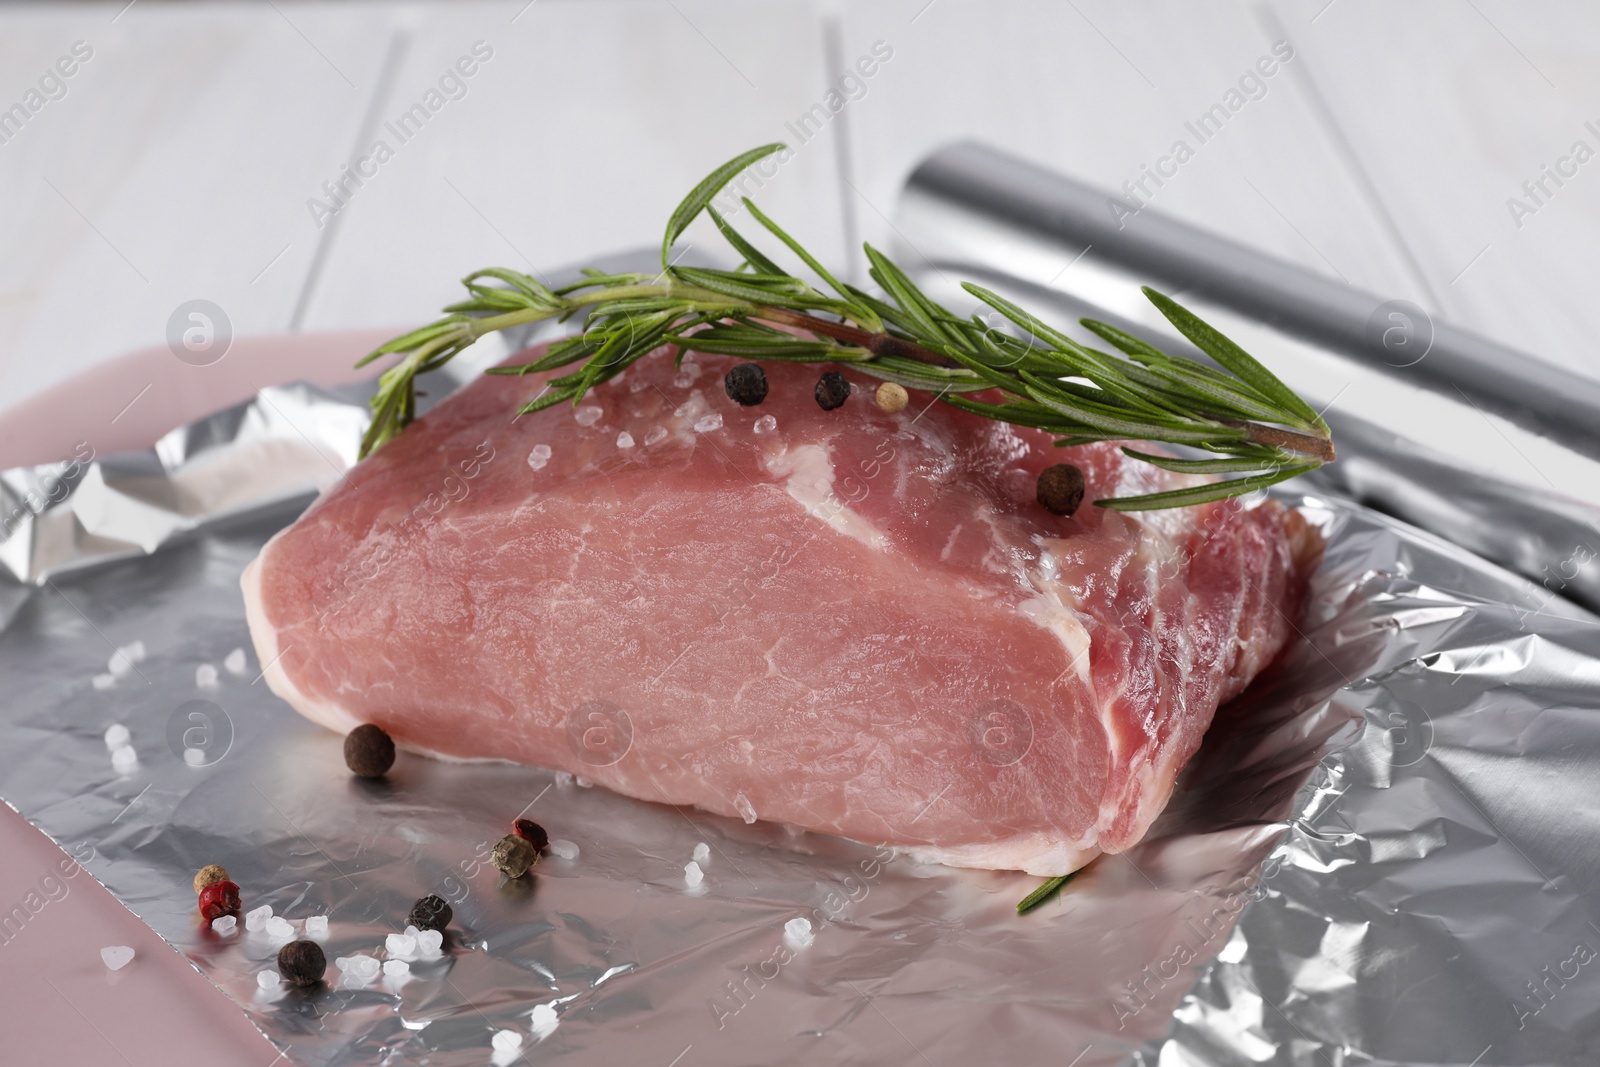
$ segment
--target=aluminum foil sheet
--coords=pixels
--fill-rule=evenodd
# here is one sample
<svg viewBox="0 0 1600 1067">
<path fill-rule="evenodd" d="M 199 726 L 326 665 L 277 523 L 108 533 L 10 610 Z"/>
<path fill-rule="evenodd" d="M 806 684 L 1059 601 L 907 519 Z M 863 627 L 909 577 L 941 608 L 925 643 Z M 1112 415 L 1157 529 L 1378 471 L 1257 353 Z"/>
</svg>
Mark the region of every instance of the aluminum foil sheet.
<svg viewBox="0 0 1600 1067">
<path fill-rule="evenodd" d="M 363 419 L 360 404 L 293 386 L 172 435 L 151 452 L 3 475 L 9 537 L 4 543 L 0 792 L 205 974 L 296 1064 L 636 1063 L 664 1067 L 765 1064 L 1526 1064 L 1600 1062 L 1594 825 L 1600 818 L 1600 619 L 1465 550 L 1324 491 L 1283 494 L 1324 528 L 1330 544 L 1301 633 L 1276 666 L 1219 716 L 1168 809 L 1143 845 L 1091 865 L 1058 897 L 1023 918 L 1012 907 L 1036 879 L 923 865 L 871 846 L 629 800 L 569 778 L 511 765 L 447 765 L 404 755 L 385 781 L 354 780 L 343 767 L 340 738 L 304 720 L 267 692 L 247 639 L 237 577 L 265 540 L 350 461 Z M 197 915 L 191 877 L 206 862 L 226 865 L 251 908 L 265 903 L 293 922 L 328 916 L 327 956 L 383 958 L 417 896 L 433 891 L 454 902 L 455 922 L 439 956 L 409 958 L 409 976 L 359 981 L 331 966 L 327 986 L 310 992 L 257 986 L 280 944 L 263 931 L 218 936 Z M 522 814 L 578 847 L 573 858 L 547 857 L 529 881 L 508 883 L 486 860 L 491 845 Z M 128 726 L 138 763 L 115 769 L 103 736 L 115 722 Z M 683 870 L 702 841 L 710 848 L 703 884 L 689 887 Z M 515 1052 L 492 1047 L 500 1029 L 523 1038 Z M 795 918 L 811 924 L 810 943 L 786 931 Z M 1451 497 L 1430 468 L 1432 500 Z"/>
</svg>

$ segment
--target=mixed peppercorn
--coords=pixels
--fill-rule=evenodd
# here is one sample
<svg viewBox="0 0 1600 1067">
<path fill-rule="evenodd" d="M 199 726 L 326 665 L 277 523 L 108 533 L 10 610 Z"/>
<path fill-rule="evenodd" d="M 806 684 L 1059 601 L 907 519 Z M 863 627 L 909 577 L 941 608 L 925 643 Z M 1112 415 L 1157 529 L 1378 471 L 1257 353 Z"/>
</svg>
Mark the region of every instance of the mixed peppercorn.
<svg viewBox="0 0 1600 1067">
<path fill-rule="evenodd" d="M 339 969 L 365 983 L 380 974 L 401 982 L 409 975 L 408 952 L 437 955 L 446 929 L 455 918 L 451 903 L 432 892 L 416 900 L 408 914 L 405 935 L 390 935 L 385 945 L 391 957 L 379 967 L 374 957 L 360 956 L 338 959 Z M 273 916 L 270 905 L 254 909 L 241 921 L 241 890 L 222 865 L 206 864 L 192 878 L 200 914 L 216 933 L 226 937 L 240 927 L 276 938 L 293 938 L 293 924 Z M 277 971 L 264 970 L 256 976 L 261 990 L 270 990 L 282 982 L 305 990 L 323 983 L 328 961 L 323 949 L 314 939 L 328 936 L 327 916 L 312 916 L 305 921 L 304 937 L 285 942 L 277 952 Z M 513 820 L 512 831 L 493 846 L 493 866 L 512 879 L 522 879 L 552 845 L 548 834 L 540 824 L 520 817 Z M 370 723 L 353 729 L 344 742 L 345 761 L 352 773 L 365 778 L 381 777 L 393 765 L 395 750 L 392 739 L 380 728 Z M 578 853 L 572 842 L 556 842 L 556 852 L 569 859 Z"/>
<path fill-rule="evenodd" d="M 1041 506 L 1055 515 L 1069 517 L 1075 513 L 1084 496 L 1085 482 L 1082 470 L 1070 464 L 1055 464 L 1041 472 L 1036 483 L 1036 499 Z M 758 363 L 744 362 L 735 365 L 724 374 L 723 383 L 728 397 L 741 406 L 760 405 L 768 395 L 769 385 L 764 369 Z M 839 371 L 825 371 L 814 386 L 814 397 L 819 407 L 826 411 L 837 410 L 848 400 L 852 390 L 851 384 Z M 904 387 L 895 382 L 882 382 L 873 393 L 874 404 L 886 414 L 898 414 L 907 408 L 910 396 Z"/>
</svg>

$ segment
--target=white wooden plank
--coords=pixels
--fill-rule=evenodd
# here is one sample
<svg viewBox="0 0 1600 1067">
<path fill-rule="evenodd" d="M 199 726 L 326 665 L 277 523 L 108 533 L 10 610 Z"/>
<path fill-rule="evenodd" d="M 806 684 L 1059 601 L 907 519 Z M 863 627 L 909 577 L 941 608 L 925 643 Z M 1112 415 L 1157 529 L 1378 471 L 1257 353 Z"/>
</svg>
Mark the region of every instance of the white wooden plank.
<svg viewBox="0 0 1600 1067">
<path fill-rule="evenodd" d="M 1410 296 L 1414 288 L 1406 263 L 1312 117 L 1295 62 L 1272 58 L 1273 39 L 1245 4 L 1018 2 L 999 5 L 975 0 L 876 0 L 850 5 L 843 13 L 842 53 L 850 63 L 881 40 L 895 52 L 843 116 L 850 124 L 863 234 L 876 243 L 888 242 L 895 197 L 916 161 L 940 144 L 965 137 L 983 140 L 1127 197 L 1123 182 L 1146 182 L 1139 202 L 1226 234 L 1318 271 L 1381 292 Z M 1197 136 L 1193 126 L 1249 77 L 1238 109 Z M 1159 186 L 1145 176 L 1181 142 L 1193 153 Z M 1263 78 L 1254 66 L 1265 56 L 1274 74 Z"/>
<path fill-rule="evenodd" d="M 9 407 L 54 382 L 130 348 L 164 342 L 168 317 L 178 304 L 199 296 L 221 305 L 238 335 L 285 329 L 315 247 L 305 230 L 304 194 L 347 154 L 375 83 L 392 15 L 379 8 L 230 5 L 165 6 L 141 3 L 119 13 L 117 6 L 81 5 L 0 10 L 0 109 L 19 102 L 78 40 L 90 55 L 66 81 L 66 95 L 45 104 L 0 147 L 0 182 L 8 203 L 0 218 L 0 407 Z"/>
<path fill-rule="evenodd" d="M 1537 5 L 1481 0 L 1468 4 L 1431 0 L 1401 5 L 1371 0 L 1296 0 L 1273 7 L 1306 57 L 1306 68 L 1327 100 L 1340 128 L 1426 272 L 1434 306 L 1455 322 L 1582 373 L 1600 375 L 1594 286 L 1600 253 L 1600 8 L 1580 0 L 1559 0 Z M 1551 179 L 1545 169 L 1559 166 L 1571 173 Z M 1576 160 L 1581 142 L 1586 162 Z"/>
<path fill-rule="evenodd" d="M 394 153 L 340 210 L 327 264 L 306 321 L 307 327 L 416 322 L 459 294 L 455 280 L 471 269 L 495 264 L 542 273 L 599 255 L 658 243 L 671 208 L 712 168 L 749 147 L 790 137 L 784 126 L 825 92 L 821 23 L 806 2 L 752 4 L 718 0 L 610 3 L 464 4 L 425 8 L 409 33 L 406 59 L 381 114 L 394 126 L 476 42 L 493 53 L 467 81 L 466 95 L 443 102 L 418 132 L 383 126 L 375 136 Z M 842 254 L 837 159 L 831 136 L 804 145 L 755 195 L 760 204 L 826 260 Z M 710 227 L 699 226 L 686 239 L 704 246 L 721 246 Z"/>
</svg>

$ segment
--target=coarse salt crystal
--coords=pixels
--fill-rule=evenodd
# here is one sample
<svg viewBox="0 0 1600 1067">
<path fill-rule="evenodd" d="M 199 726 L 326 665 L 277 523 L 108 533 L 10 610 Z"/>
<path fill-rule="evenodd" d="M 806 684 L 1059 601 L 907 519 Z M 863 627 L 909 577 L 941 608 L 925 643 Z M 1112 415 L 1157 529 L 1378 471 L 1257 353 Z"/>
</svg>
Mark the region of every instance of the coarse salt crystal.
<svg viewBox="0 0 1600 1067">
<path fill-rule="evenodd" d="M 358 955 L 351 958 L 347 971 L 352 976 L 363 981 L 369 981 L 376 977 L 381 969 L 381 965 L 376 958 L 365 955 Z"/>
<path fill-rule="evenodd" d="M 197 748 L 190 747 L 183 750 L 183 759 L 187 765 L 195 767 L 200 767 L 205 765 L 207 761 L 207 756 L 205 751 Z"/>
<path fill-rule="evenodd" d="M 683 389 L 688 388 L 694 383 L 695 377 L 685 372 L 680 372 L 674 376 L 671 384 L 675 388 Z"/>
<path fill-rule="evenodd" d="M 570 840 L 562 839 L 556 839 L 550 842 L 550 852 L 557 857 L 568 860 L 576 859 L 579 854 L 579 846 Z"/>
<path fill-rule="evenodd" d="M 647 379 L 639 378 L 631 382 L 629 386 L 629 393 L 638 393 L 650 387 L 651 383 Z"/>
<path fill-rule="evenodd" d="M 322 938 L 327 936 L 329 931 L 329 919 L 326 915 L 309 916 L 305 921 L 305 933 L 308 938 Z"/>
<path fill-rule="evenodd" d="M 533 447 L 528 456 L 527 463 L 530 468 L 536 470 L 543 469 L 548 463 L 552 455 L 552 450 L 550 446 L 545 444 L 540 444 Z"/>
<path fill-rule="evenodd" d="M 268 970 L 260 971 L 257 976 L 257 981 L 258 987 L 264 990 L 272 989 L 278 987 L 281 983 L 281 978 L 277 970 Z"/>
<path fill-rule="evenodd" d="M 232 915 L 222 915 L 213 920 L 211 924 L 213 931 L 220 935 L 225 936 L 234 933 L 237 927 L 237 918 Z"/>
<path fill-rule="evenodd" d="M 633 436 L 627 431 L 621 431 L 616 440 L 616 446 L 620 449 L 630 449 L 634 447 L 635 443 Z"/>
<path fill-rule="evenodd" d="M 656 426 L 649 430 L 646 435 L 643 442 L 645 446 L 652 446 L 662 441 L 668 436 L 668 432 L 664 427 Z"/>
<path fill-rule="evenodd" d="M 776 430 L 777 426 L 777 421 L 775 417 L 769 414 L 762 416 L 756 420 L 753 426 L 753 432 L 757 434 L 763 434 L 770 433 Z"/>
<path fill-rule="evenodd" d="M 576 785 L 580 788 L 588 789 L 593 787 L 593 782 L 590 780 L 582 776 L 576 776 L 574 780 Z"/>
<path fill-rule="evenodd" d="M 574 417 L 575 421 L 582 427 L 590 427 L 597 423 L 603 415 L 603 409 L 597 405 L 582 405 L 575 410 Z"/>
<path fill-rule="evenodd" d="M 742 792 L 737 792 L 734 799 L 734 807 L 744 822 L 751 825 L 758 820 L 757 812 L 748 797 Z"/>
<path fill-rule="evenodd" d="M 223 663 L 224 668 L 234 675 L 242 676 L 246 669 L 246 655 L 243 648 L 235 648 L 224 658 Z"/>
<path fill-rule="evenodd" d="M 196 686 L 202 688 L 211 688 L 217 685 L 219 676 L 216 667 L 210 664 L 201 664 L 196 668 L 195 677 Z"/>
<path fill-rule="evenodd" d="M 690 395 L 686 401 L 674 410 L 674 416 L 680 418 L 695 418 L 707 408 L 702 391 L 695 389 Z"/>
<path fill-rule="evenodd" d="M 292 924 L 282 917 L 272 916 L 266 920 L 264 928 L 268 936 L 275 939 L 289 939 L 293 937 L 295 932 Z"/>
<path fill-rule="evenodd" d="M 532 1009 L 531 1018 L 533 1028 L 537 1031 L 544 1032 L 555 1028 L 559 1021 L 559 1014 L 551 1004 L 538 1004 Z"/>
<path fill-rule="evenodd" d="M 382 970 L 386 977 L 393 978 L 401 978 L 408 977 L 410 973 L 410 964 L 404 960 L 392 959 L 383 963 Z"/>
<path fill-rule="evenodd" d="M 784 927 L 786 938 L 799 947 L 805 947 L 812 943 L 814 934 L 810 920 L 804 917 L 796 917 L 787 921 Z"/>
<path fill-rule="evenodd" d="M 335 958 L 335 965 L 340 972 L 346 971 L 353 961 L 351 957 L 339 957 Z"/>
<path fill-rule="evenodd" d="M 417 947 L 419 955 L 426 957 L 438 956 L 441 952 L 443 936 L 442 931 L 432 930 L 423 930 L 416 934 Z"/>
<path fill-rule="evenodd" d="M 684 866 L 684 879 L 686 884 L 691 888 L 697 887 L 702 883 L 704 876 L 702 871 L 698 863 L 692 861 Z"/>
<path fill-rule="evenodd" d="M 269 919 L 273 917 L 273 908 L 269 905 L 264 904 L 247 912 L 245 916 L 245 925 L 247 930 L 252 931 L 261 930 L 265 928 Z"/>
<path fill-rule="evenodd" d="M 699 842 L 694 848 L 692 854 L 692 859 L 703 866 L 708 863 L 710 856 L 710 849 L 708 844 L 704 842 Z"/>
<path fill-rule="evenodd" d="M 113 971 L 118 971 L 128 964 L 134 958 L 135 952 L 130 946 L 106 946 L 99 951 L 106 967 Z"/>
<path fill-rule="evenodd" d="M 390 934 L 386 936 L 385 945 L 386 951 L 392 956 L 409 956 L 416 950 L 417 944 L 415 937 L 407 934 Z"/>
<path fill-rule="evenodd" d="M 138 759 L 136 751 L 129 745 L 124 744 L 116 749 L 111 754 L 113 770 L 120 774 L 128 774 L 138 766 Z"/>
<path fill-rule="evenodd" d="M 574 777 L 570 772 L 558 771 L 554 773 L 555 784 L 560 788 L 568 788 L 573 784 Z"/>
<path fill-rule="evenodd" d="M 498 1051 L 514 1051 L 520 1048 L 524 1040 L 521 1034 L 512 1030 L 501 1030 L 492 1035 L 491 1041 L 492 1047 Z"/>
<path fill-rule="evenodd" d="M 146 657 L 143 642 L 137 641 L 131 644 L 117 647 L 108 661 L 107 669 L 113 676 L 123 676 L 133 669 L 134 664 L 141 661 Z"/>
<path fill-rule="evenodd" d="M 723 424 L 723 416 L 719 413 L 711 413 L 702 417 L 695 422 L 693 427 L 696 432 L 703 433 L 711 432 L 721 428 Z"/>
<path fill-rule="evenodd" d="M 92 678 L 92 685 L 94 689 L 101 690 L 108 689 L 114 685 L 116 679 L 114 675 L 106 673 L 97 675 Z"/>
<path fill-rule="evenodd" d="M 108 750 L 113 751 L 129 743 L 131 736 L 129 729 L 123 724 L 117 723 L 109 727 L 104 734 L 104 741 Z"/>
</svg>

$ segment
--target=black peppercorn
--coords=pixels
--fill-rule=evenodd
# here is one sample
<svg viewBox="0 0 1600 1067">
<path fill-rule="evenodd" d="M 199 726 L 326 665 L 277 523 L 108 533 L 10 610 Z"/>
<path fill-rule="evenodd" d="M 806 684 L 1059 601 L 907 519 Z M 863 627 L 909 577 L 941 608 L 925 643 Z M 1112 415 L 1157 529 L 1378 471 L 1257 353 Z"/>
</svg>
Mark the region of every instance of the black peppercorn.
<svg viewBox="0 0 1600 1067">
<path fill-rule="evenodd" d="M 724 386 L 729 398 L 742 406 L 758 406 L 768 395 L 768 382 L 763 370 L 757 363 L 747 362 L 736 365 L 724 375 Z"/>
<path fill-rule="evenodd" d="M 517 835 L 530 843 L 535 850 L 542 853 L 549 847 L 549 837 L 544 828 L 538 824 L 526 819 L 519 818 L 514 821 L 514 831 Z"/>
<path fill-rule="evenodd" d="M 408 917 L 408 924 L 416 927 L 420 930 L 428 930 L 443 931 L 453 919 L 453 910 L 449 903 L 436 894 L 430 894 L 417 900 Z"/>
<path fill-rule="evenodd" d="M 1055 464 L 1040 473 L 1037 481 L 1036 496 L 1039 504 L 1056 515 L 1071 516 L 1077 509 L 1084 498 L 1085 482 L 1081 469 L 1069 464 Z"/>
<path fill-rule="evenodd" d="M 814 390 L 815 399 L 822 409 L 830 411 L 840 407 L 850 395 L 851 385 L 839 371 L 829 371 L 822 374 Z"/>
<path fill-rule="evenodd" d="M 355 775 L 366 778 L 382 778 L 392 766 L 395 760 L 395 746 L 388 734 L 376 725 L 368 723 L 357 727 L 347 735 L 344 745 L 344 755 L 347 766 Z"/>
<path fill-rule="evenodd" d="M 277 960 L 279 973 L 283 980 L 295 986 L 306 987 L 315 985 L 322 980 L 326 969 L 326 960 L 323 950 L 317 943 L 307 940 L 296 940 L 284 945 L 279 951 Z"/>
<path fill-rule="evenodd" d="M 520 878 L 528 871 L 529 867 L 538 862 L 539 853 L 530 842 L 515 834 L 504 836 L 493 848 L 492 861 L 496 867 L 509 877 Z"/>
</svg>

